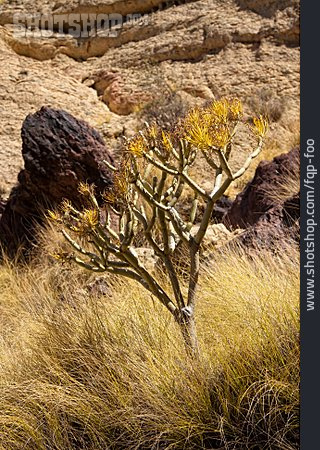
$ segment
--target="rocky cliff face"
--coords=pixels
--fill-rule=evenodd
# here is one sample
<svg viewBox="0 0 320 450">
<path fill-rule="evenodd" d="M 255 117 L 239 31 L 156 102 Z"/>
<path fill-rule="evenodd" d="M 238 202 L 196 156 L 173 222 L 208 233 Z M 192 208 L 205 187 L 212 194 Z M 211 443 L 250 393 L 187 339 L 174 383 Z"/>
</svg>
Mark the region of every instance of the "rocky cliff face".
<svg viewBox="0 0 320 450">
<path fill-rule="evenodd" d="M 279 147 L 279 153 L 290 149 L 290 135 L 299 117 L 299 3 L 294 0 L 193 0 L 162 1 L 158 0 L 109 0 L 57 1 L 3 0 L 0 6 L 0 58 L 1 70 L 0 93 L 0 181 L 8 190 L 14 183 L 22 162 L 20 130 L 25 117 L 45 105 L 66 110 L 80 119 L 84 119 L 99 130 L 110 148 L 117 152 L 123 136 L 129 136 L 136 131 L 152 108 L 155 114 L 159 111 L 164 97 L 174 98 L 186 106 L 203 103 L 213 98 L 228 95 L 239 96 L 251 110 L 258 112 L 267 105 L 267 112 L 277 123 L 270 135 Z M 63 32 L 47 38 L 38 34 L 32 38 L 16 37 L 13 19 L 16 12 L 24 13 L 85 14 L 103 14 L 118 13 L 124 16 L 135 13 L 145 14 L 141 23 L 127 20 L 114 36 L 105 36 L 99 32 L 87 39 L 79 39 L 66 33 L 70 25 L 67 20 Z"/>
</svg>

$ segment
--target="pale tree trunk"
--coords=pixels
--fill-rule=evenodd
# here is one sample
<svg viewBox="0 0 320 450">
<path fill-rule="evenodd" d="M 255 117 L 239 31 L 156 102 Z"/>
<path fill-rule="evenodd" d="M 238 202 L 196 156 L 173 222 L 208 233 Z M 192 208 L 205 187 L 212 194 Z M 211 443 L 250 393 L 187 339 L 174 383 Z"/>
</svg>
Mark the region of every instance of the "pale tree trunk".
<svg viewBox="0 0 320 450">
<path fill-rule="evenodd" d="M 199 356 L 199 348 L 196 330 L 195 318 L 196 294 L 198 284 L 200 264 L 200 259 L 199 254 L 200 246 L 193 238 L 190 247 L 190 257 L 191 261 L 187 305 L 180 311 L 181 315 L 180 326 L 187 350 L 192 356 L 198 358 Z"/>
<path fill-rule="evenodd" d="M 189 316 L 184 316 L 180 323 L 180 327 L 185 344 L 187 352 L 194 358 L 199 358 L 199 348 L 197 335 L 196 330 L 195 318 L 193 313 Z"/>
</svg>

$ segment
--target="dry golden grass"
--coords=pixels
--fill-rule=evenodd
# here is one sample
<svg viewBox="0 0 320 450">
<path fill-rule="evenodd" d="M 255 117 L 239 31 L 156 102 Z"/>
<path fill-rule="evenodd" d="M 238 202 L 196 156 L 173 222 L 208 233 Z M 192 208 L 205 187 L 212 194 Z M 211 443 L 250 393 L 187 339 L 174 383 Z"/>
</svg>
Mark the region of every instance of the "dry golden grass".
<svg viewBox="0 0 320 450">
<path fill-rule="evenodd" d="M 299 260 L 295 247 L 289 247 L 281 258 L 265 252 L 249 258 L 243 250 L 227 250 L 202 272 L 197 319 L 201 351 L 200 361 L 192 361 L 186 355 L 178 329 L 164 309 L 144 291 L 132 283 L 106 278 L 108 293 L 104 296 L 87 291 L 91 276 L 77 268 L 61 267 L 42 254 L 32 266 L 21 268 L 6 263 L 0 267 L 0 371 L 0 448 L 4 450 L 20 449 L 194 449 L 209 448 L 240 449 L 251 448 L 298 449 L 299 311 Z M 52 244 L 47 233 L 45 254 Z"/>
</svg>

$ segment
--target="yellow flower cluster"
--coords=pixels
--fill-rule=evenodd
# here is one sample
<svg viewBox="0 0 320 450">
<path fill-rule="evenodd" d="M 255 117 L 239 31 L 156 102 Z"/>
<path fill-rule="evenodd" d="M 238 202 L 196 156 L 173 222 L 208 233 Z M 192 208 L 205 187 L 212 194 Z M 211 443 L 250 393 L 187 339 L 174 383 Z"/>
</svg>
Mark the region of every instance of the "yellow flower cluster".
<svg viewBox="0 0 320 450">
<path fill-rule="evenodd" d="M 117 203 L 126 203 L 128 199 L 129 185 L 129 170 L 127 164 L 123 163 L 118 171 L 114 175 L 113 185 L 111 190 L 105 192 L 103 196 L 104 200 L 108 203 L 112 204 Z"/>
<path fill-rule="evenodd" d="M 243 113 L 243 109 L 242 104 L 240 100 L 235 98 L 236 99 L 222 99 L 218 101 L 214 101 L 207 109 L 206 107 L 205 114 L 209 114 L 209 120 L 213 120 L 218 122 L 227 124 L 229 122 L 237 121 L 241 118 Z"/>
<path fill-rule="evenodd" d="M 99 223 L 99 214 L 97 210 L 93 209 L 85 209 L 81 214 L 81 224 L 83 225 L 84 229 L 90 230 L 96 228 L 96 227 Z"/>
<path fill-rule="evenodd" d="M 60 206 L 60 208 L 63 214 L 66 215 L 67 215 L 74 210 L 74 209 L 70 200 L 66 199 L 64 200 L 63 200 Z"/>
<path fill-rule="evenodd" d="M 47 211 L 47 216 L 49 219 L 49 220 L 60 223 L 62 222 L 62 218 L 60 214 L 58 212 L 50 210 Z"/>
<path fill-rule="evenodd" d="M 231 141 L 231 134 L 236 122 L 242 117 L 242 105 L 239 99 L 224 99 L 219 101 L 215 101 L 206 108 L 201 109 L 197 108 L 193 109 L 186 117 L 182 124 L 183 130 L 183 137 L 194 146 L 204 151 L 211 149 L 222 149 Z"/>
<path fill-rule="evenodd" d="M 87 183 L 80 182 L 78 187 L 78 191 L 81 195 L 85 196 L 89 196 L 94 195 L 94 186 Z"/>
<path fill-rule="evenodd" d="M 252 130 L 254 134 L 261 138 L 263 138 L 266 134 L 268 130 L 269 126 L 268 121 L 265 117 L 261 116 L 253 118 L 253 124 L 251 127 Z"/>
<path fill-rule="evenodd" d="M 138 157 L 142 157 L 147 151 L 148 150 L 147 145 L 147 143 L 145 139 L 142 135 L 139 134 L 137 135 L 131 139 L 129 141 L 127 145 L 127 150 L 130 155 Z"/>
<path fill-rule="evenodd" d="M 75 208 L 74 208 L 69 200 L 64 200 L 60 206 L 61 214 L 57 212 L 49 210 L 47 214 L 49 219 L 56 222 L 65 224 L 73 231 L 80 234 L 85 235 L 96 228 L 99 223 L 99 213 L 98 209 L 94 208 L 90 208 L 79 211 Z M 81 189 L 85 186 L 83 185 Z"/>
<path fill-rule="evenodd" d="M 170 133 L 160 129 L 156 124 L 153 124 L 147 128 L 143 135 L 142 134 L 138 134 L 127 142 L 127 153 L 131 156 L 135 157 L 140 158 L 150 152 L 156 147 L 161 152 L 163 157 L 166 158 L 171 154 L 173 146 L 173 137 Z"/>
<path fill-rule="evenodd" d="M 172 143 L 170 138 L 170 134 L 164 131 L 162 131 L 162 138 L 161 143 L 164 149 L 168 152 L 170 152 L 172 149 Z"/>
</svg>

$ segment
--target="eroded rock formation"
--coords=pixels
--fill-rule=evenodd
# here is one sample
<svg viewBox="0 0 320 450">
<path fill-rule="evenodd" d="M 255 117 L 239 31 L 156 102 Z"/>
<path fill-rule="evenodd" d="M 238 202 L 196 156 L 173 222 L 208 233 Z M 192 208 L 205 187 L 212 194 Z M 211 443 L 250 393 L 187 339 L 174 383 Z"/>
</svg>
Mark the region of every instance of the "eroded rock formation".
<svg viewBox="0 0 320 450">
<path fill-rule="evenodd" d="M 236 198 L 224 219 L 224 223 L 231 228 L 244 228 L 245 232 L 239 238 L 242 243 L 248 246 L 268 246 L 281 243 L 291 238 L 298 240 L 300 211 L 299 206 L 299 148 L 295 148 L 288 153 L 275 157 L 272 162 L 262 161 L 259 165 L 253 179 Z M 293 184 L 296 179 L 296 186 Z"/>
<path fill-rule="evenodd" d="M 22 152 L 24 163 L 24 169 L 19 172 L 17 186 L 13 188 L 0 220 L 0 241 L 6 252 L 11 257 L 15 256 L 21 245 L 27 252 L 35 240 L 35 229 L 36 225 L 43 222 L 44 213 L 47 208 L 53 208 L 60 204 L 63 198 L 68 198 L 77 205 L 79 197 L 77 190 L 80 182 L 87 182 L 96 186 L 98 194 L 111 187 L 111 175 L 103 161 L 113 162 L 113 158 L 108 151 L 99 133 L 83 121 L 77 119 L 65 111 L 43 107 L 37 112 L 28 116 L 24 121 L 21 134 L 23 143 Z"/>
</svg>

